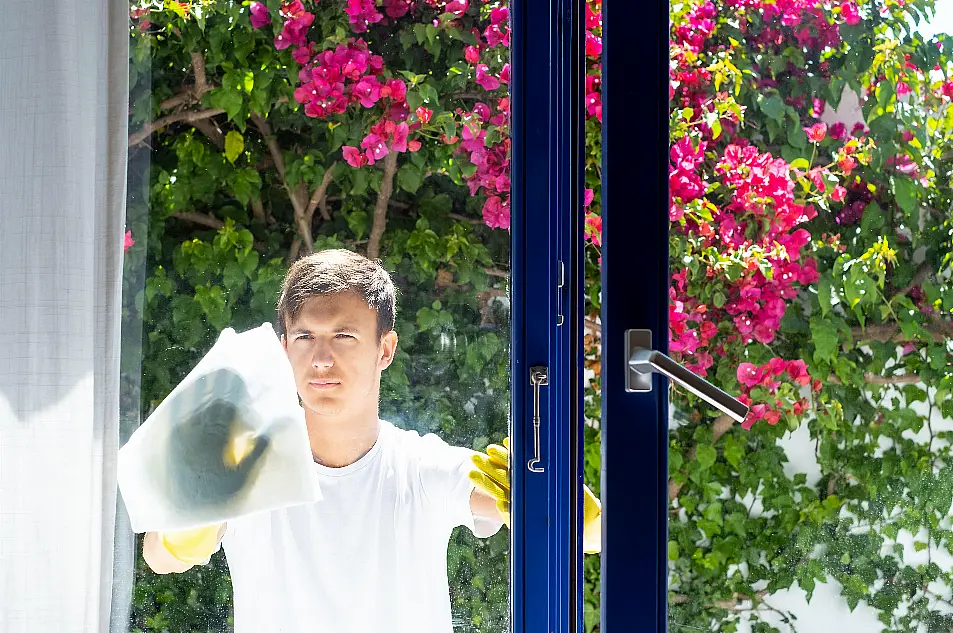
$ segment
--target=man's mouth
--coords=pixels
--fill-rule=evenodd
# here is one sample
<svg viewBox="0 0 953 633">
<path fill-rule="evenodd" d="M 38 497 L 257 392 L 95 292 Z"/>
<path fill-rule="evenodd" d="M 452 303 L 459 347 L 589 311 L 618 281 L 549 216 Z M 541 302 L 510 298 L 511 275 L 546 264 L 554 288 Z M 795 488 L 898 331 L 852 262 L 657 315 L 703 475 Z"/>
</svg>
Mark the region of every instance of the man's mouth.
<svg viewBox="0 0 953 633">
<path fill-rule="evenodd" d="M 333 388 L 340 385 L 340 381 L 332 379 L 325 379 L 316 379 L 310 380 L 308 384 L 313 388 L 320 389 L 328 389 Z"/>
</svg>

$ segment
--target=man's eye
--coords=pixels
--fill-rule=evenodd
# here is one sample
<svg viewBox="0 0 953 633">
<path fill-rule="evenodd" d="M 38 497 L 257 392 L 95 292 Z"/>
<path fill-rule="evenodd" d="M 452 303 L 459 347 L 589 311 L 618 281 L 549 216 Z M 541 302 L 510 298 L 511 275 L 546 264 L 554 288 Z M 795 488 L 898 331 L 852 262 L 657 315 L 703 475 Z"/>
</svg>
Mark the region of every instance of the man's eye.
<svg viewBox="0 0 953 633">
<path fill-rule="evenodd" d="M 296 336 L 296 340 L 302 340 L 300 339 L 310 338 L 310 334 L 300 334 Z"/>
<path fill-rule="evenodd" d="M 341 333 L 340 333 L 336 335 L 336 338 L 354 338 L 354 336 L 349 334 Z"/>
</svg>

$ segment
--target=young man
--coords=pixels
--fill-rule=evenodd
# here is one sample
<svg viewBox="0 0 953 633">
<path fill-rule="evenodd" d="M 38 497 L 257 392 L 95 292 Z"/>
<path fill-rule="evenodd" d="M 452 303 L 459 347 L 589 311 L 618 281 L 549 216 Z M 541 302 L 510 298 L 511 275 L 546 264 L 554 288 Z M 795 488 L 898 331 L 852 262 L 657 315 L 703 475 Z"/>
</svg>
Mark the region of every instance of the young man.
<svg viewBox="0 0 953 633">
<path fill-rule="evenodd" d="M 220 526 L 176 534 L 147 533 L 143 546 L 146 562 L 158 573 L 181 572 L 206 561 L 221 543 L 229 564 L 234 593 L 235 633 L 452 633 L 446 556 L 449 538 L 455 526 L 465 525 L 478 537 L 491 536 L 509 519 L 508 450 L 492 445 L 488 455 L 450 446 L 434 435 L 420 436 L 378 419 L 380 376 L 393 360 L 398 341 L 395 326 L 395 289 L 388 273 L 378 264 L 347 250 L 322 251 L 297 261 L 288 272 L 278 304 L 278 329 L 295 377 L 323 497 L 317 503 L 243 517 Z M 599 504 L 587 493 L 587 513 Z"/>
</svg>

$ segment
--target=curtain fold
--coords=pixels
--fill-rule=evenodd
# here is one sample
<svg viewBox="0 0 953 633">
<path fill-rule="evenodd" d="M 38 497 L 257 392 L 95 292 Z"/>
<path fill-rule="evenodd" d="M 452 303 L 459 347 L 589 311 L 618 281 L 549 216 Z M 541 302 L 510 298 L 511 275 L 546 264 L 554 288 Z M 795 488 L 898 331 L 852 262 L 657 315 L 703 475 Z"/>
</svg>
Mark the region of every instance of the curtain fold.
<svg viewBox="0 0 953 633">
<path fill-rule="evenodd" d="M 128 4 L 111 0 L 4 0 L 0 34 L 0 630 L 4 633 L 100 633 L 110 630 L 117 500 L 115 475 L 119 436 L 119 361 L 128 110 Z"/>
</svg>

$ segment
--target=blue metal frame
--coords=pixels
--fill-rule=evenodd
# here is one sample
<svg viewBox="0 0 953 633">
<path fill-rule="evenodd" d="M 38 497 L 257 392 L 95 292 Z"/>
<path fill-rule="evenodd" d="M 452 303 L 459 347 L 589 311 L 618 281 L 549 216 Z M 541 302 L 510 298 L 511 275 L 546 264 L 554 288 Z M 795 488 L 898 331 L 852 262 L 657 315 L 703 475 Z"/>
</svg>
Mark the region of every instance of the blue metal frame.
<svg viewBox="0 0 953 633">
<path fill-rule="evenodd" d="M 581 490 L 581 330 L 582 256 L 581 171 L 582 145 L 582 35 L 583 0 L 513 0 L 510 4 L 511 25 L 512 199 L 512 366 L 512 534 L 511 569 L 512 630 L 516 633 L 568 633 L 581 626 L 581 516 L 577 506 Z M 541 440 L 543 473 L 528 472 L 527 465 L 533 449 L 533 396 L 529 381 L 530 366 L 547 365 L 550 383 L 541 392 Z M 559 284 L 560 261 L 564 272 L 562 288 Z"/>
<path fill-rule="evenodd" d="M 603 216 L 602 287 L 602 466 L 603 544 L 601 586 L 601 633 L 665 632 L 667 621 L 667 382 L 655 374 L 652 393 L 626 393 L 624 383 L 626 368 L 623 331 L 630 328 L 652 329 L 654 347 L 666 353 L 668 341 L 668 224 L 667 201 L 668 129 L 668 2 L 650 0 L 646 2 L 607 2 L 603 4 L 603 135 L 602 212 Z"/>
</svg>

